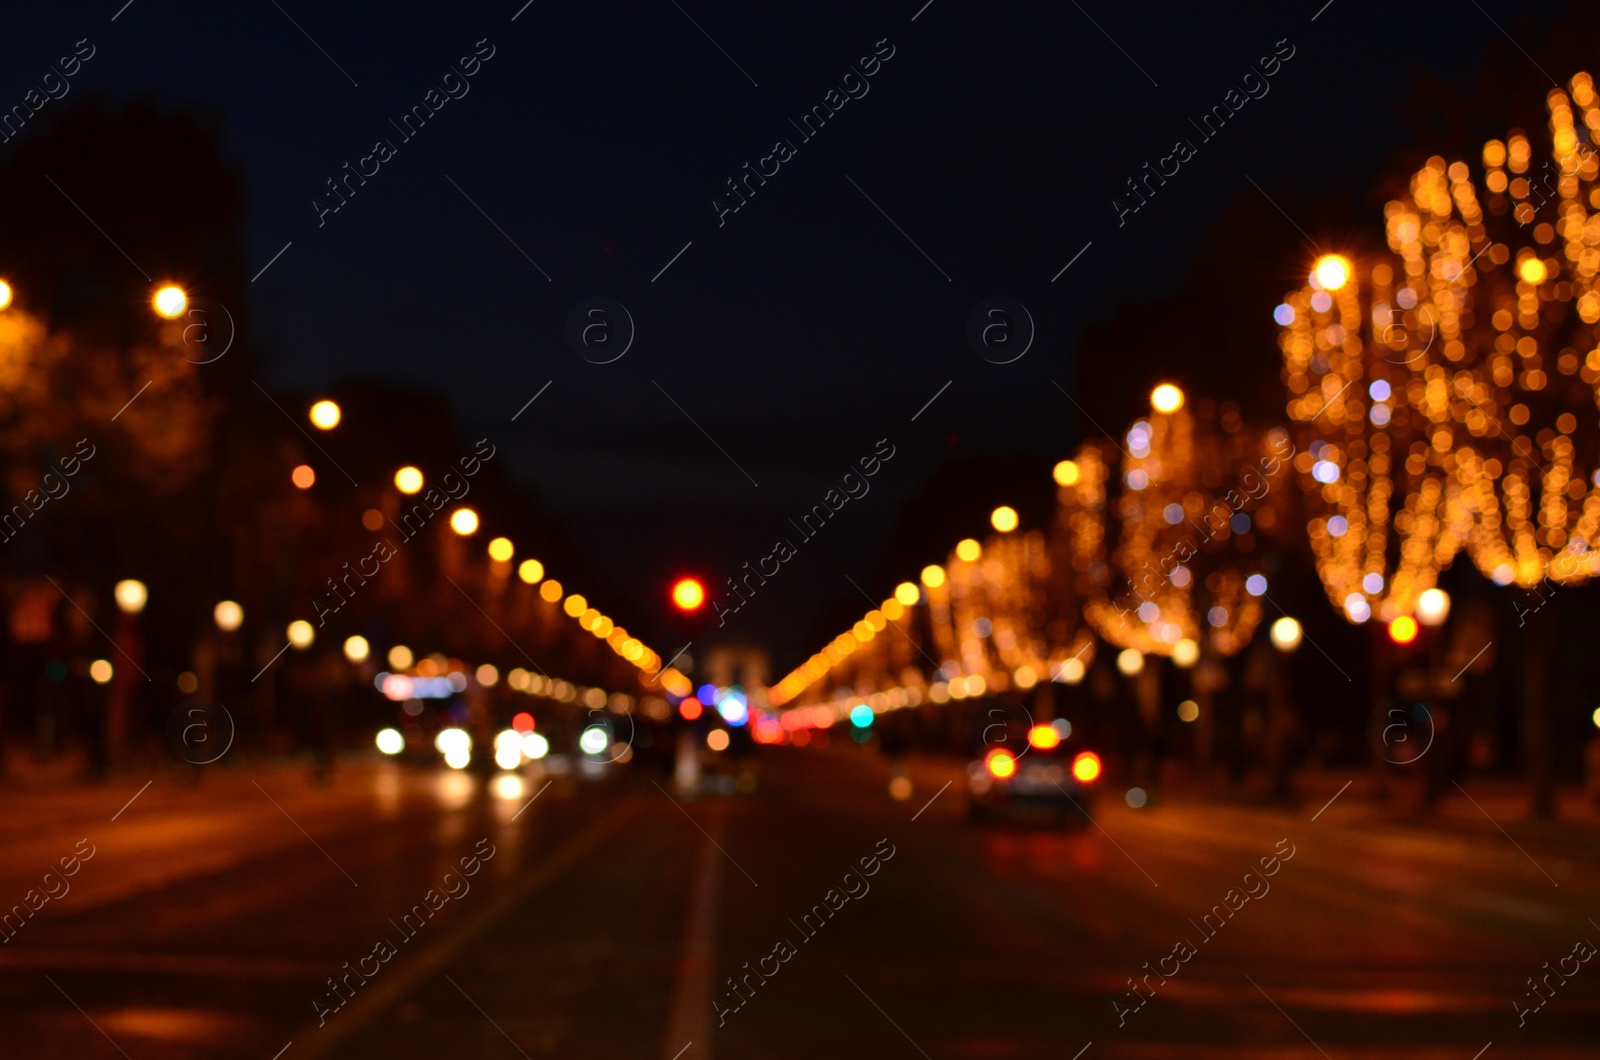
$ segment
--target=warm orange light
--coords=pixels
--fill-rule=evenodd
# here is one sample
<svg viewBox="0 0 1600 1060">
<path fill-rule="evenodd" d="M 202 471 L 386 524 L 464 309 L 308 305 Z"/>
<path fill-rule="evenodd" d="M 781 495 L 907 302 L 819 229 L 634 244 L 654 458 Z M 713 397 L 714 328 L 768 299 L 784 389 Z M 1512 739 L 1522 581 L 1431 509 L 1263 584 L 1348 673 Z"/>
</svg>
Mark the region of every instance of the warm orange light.
<svg viewBox="0 0 1600 1060">
<path fill-rule="evenodd" d="M 1418 624 L 1412 616 L 1403 615 L 1396 618 L 1389 624 L 1388 633 L 1392 641 L 1398 644 L 1408 644 L 1414 641 L 1418 634 Z"/>
<path fill-rule="evenodd" d="M 1016 760 L 1012 754 L 1005 750 L 997 749 L 990 752 L 986 759 L 986 765 L 991 774 L 998 778 L 1008 778 L 1016 772 Z"/>
<path fill-rule="evenodd" d="M 1102 767 L 1099 756 L 1092 752 L 1080 752 L 1073 761 L 1072 770 L 1073 776 L 1081 783 L 1087 784 L 1093 782 L 1100 776 Z"/>
<path fill-rule="evenodd" d="M 330 430 L 338 425 L 342 417 L 342 411 L 339 405 L 332 401 L 324 399 L 317 402 L 310 409 L 309 416 L 311 423 L 320 430 Z"/>
<path fill-rule="evenodd" d="M 1524 259 L 1518 264 L 1517 271 L 1520 278 L 1527 283 L 1534 284 L 1542 283 L 1547 278 L 1547 269 L 1544 263 L 1539 258 L 1530 256 Z"/>
<path fill-rule="evenodd" d="M 701 716 L 703 707 L 697 698 L 691 696 L 682 700 L 679 705 L 679 713 L 685 720 L 694 721 Z"/>
<path fill-rule="evenodd" d="M 902 582 L 895 589 L 894 599 L 903 606 L 907 607 L 914 606 L 920 599 L 920 591 L 916 585 L 910 582 Z"/>
<path fill-rule="evenodd" d="M 536 559 L 529 558 L 520 564 L 518 570 L 519 578 L 527 584 L 536 584 L 544 578 L 544 569 L 542 563 Z"/>
<path fill-rule="evenodd" d="M 998 532 L 1007 533 L 1016 529 L 1019 520 L 1017 512 L 1009 506 L 999 506 L 991 513 L 991 524 Z"/>
<path fill-rule="evenodd" d="M 974 562 L 981 556 L 982 550 L 981 546 L 976 540 L 969 538 L 958 542 L 955 551 L 958 559 L 968 563 Z"/>
<path fill-rule="evenodd" d="M 696 579 L 687 577 L 678 580 L 672 587 L 671 592 L 672 601 L 677 608 L 686 612 L 692 612 L 700 608 L 704 604 L 705 594 L 702 584 Z"/>
<path fill-rule="evenodd" d="M 157 314 L 166 319 L 175 319 L 183 314 L 187 304 L 187 298 L 185 293 L 181 288 L 174 285 L 165 285 L 156 291 L 152 300 L 152 304 Z"/>
<path fill-rule="evenodd" d="M 1166 414 L 1176 412 L 1184 405 L 1184 395 L 1180 388 L 1171 384 L 1162 384 L 1153 389 L 1151 396 L 1151 405 L 1155 411 Z"/>
<path fill-rule="evenodd" d="M 1054 481 L 1060 486 L 1067 487 L 1075 485 L 1079 480 L 1081 472 L 1076 462 L 1069 460 L 1062 460 L 1056 464 L 1053 470 Z"/>
<path fill-rule="evenodd" d="M 395 486 L 404 494 L 415 494 L 423 488 L 424 480 L 422 472 L 414 466 L 405 466 L 398 470 L 394 477 Z"/>
<path fill-rule="evenodd" d="M 1342 255 L 1330 254 L 1319 258 L 1313 267 L 1312 277 L 1316 284 L 1326 290 L 1333 291 L 1341 289 L 1348 281 L 1352 272 L 1351 262 Z"/>
<path fill-rule="evenodd" d="M 291 480 L 296 487 L 303 490 L 311 488 L 316 478 L 314 469 L 307 465 L 302 464 L 295 467 L 291 475 Z"/>
<path fill-rule="evenodd" d="M 514 544 L 506 537 L 497 537 L 488 544 L 488 552 L 492 560 L 500 562 L 508 562 L 514 554 Z"/>
<path fill-rule="evenodd" d="M 937 588 L 943 585 L 945 581 L 945 571 L 937 565 L 928 565 L 921 572 L 921 580 L 924 585 L 930 588 Z"/>
<path fill-rule="evenodd" d="M 11 286 L 4 281 L 0 281 L 0 310 L 7 308 L 12 303 L 13 294 Z"/>
<path fill-rule="evenodd" d="M 1029 743 L 1038 750 L 1050 750 L 1056 748 L 1060 742 L 1060 735 L 1053 726 L 1045 724 L 1032 726 L 1028 735 Z"/>
<path fill-rule="evenodd" d="M 469 536 L 477 530 L 479 525 L 479 519 L 475 511 L 469 508 L 460 508 L 453 513 L 450 520 L 450 525 L 453 531 L 462 536 Z"/>
</svg>

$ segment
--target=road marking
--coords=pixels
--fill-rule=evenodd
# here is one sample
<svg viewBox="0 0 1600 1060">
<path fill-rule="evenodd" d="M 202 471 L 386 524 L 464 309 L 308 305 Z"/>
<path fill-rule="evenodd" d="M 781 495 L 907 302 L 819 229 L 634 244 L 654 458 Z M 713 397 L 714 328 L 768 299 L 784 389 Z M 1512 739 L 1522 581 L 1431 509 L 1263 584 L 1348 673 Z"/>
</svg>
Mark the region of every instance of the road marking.
<svg viewBox="0 0 1600 1060">
<path fill-rule="evenodd" d="M 1353 784 L 1353 779 L 1345 784 L 1311 819 L 1313 822 L 1335 801 L 1342 795 L 1347 788 Z"/>
<path fill-rule="evenodd" d="M 947 389 L 953 384 L 953 378 L 945 384 L 912 418 L 912 423 L 935 401 Z"/>
<path fill-rule="evenodd" d="M 448 935 L 419 952 L 407 963 L 398 965 L 381 980 L 373 980 L 325 1026 L 308 1024 L 301 1038 L 309 1039 L 300 1055 L 313 1060 L 340 1052 L 340 1045 L 371 1022 L 387 1015 L 425 980 L 438 972 L 472 941 L 538 891 L 569 870 L 637 812 L 637 804 L 623 804 L 543 860 L 516 885 L 498 897 Z"/>
<path fill-rule="evenodd" d="M 114 821 L 153 783 L 153 779 L 146 782 L 146 784 L 131 798 L 124 805 L 111 820 Z"/>
<path fill-rule="evenodd" d="M 952 781 L 947 781 L 945 785 L 923 806 L 911 820 L 914 822 L 949 786 L 951 786 Z"/>
<path fill-rule="evenodd" d="M 1549 879 L 1553 886 L 1559 887 L 1555 880 L 1502 828 L 1465 790 L 1458 782 L 1452 781 L 1461 792 L 1508 839 L 1537 869 Z"/>
<path fill-rule="evenodd" d="M 866 993 L 847 973 L 846 977 L 867 1000 L 908 1040 L 923 1056 L 931 1060 L 928 1055 L 881 1006 Z"/>
<path fill-rule="evenodd" d="M 704 828 L 675 800 L 657 782 L 651 781 L 662 793 L 683 815 L 713 843 L 736 868 L 749 879 L 753 886 L 759 887 L 759 884 L 719 845 L 711 836 L 709 832 Z M 717 819 L 714 819 L 714 825 Z"/>
<path fill-rule="evenodd" d="M 718 842 L 708 832 L 698 857 L 690 887 L 686 918 L 673 980 L 672 995 L 667 1023 L 663 1036 L 662 1056 L 676 1060 L 697 1040 L 703 1043 L 698 1057 L 709 1060 L 712 1032 L 713 982 L 721 891 L 724 869 Z M 712 827 L 721 833 L 725 815 L 719 811 L 711 820 Z M 689 1044 L 677 1047 L 686 1038 Z"/>
</svg>

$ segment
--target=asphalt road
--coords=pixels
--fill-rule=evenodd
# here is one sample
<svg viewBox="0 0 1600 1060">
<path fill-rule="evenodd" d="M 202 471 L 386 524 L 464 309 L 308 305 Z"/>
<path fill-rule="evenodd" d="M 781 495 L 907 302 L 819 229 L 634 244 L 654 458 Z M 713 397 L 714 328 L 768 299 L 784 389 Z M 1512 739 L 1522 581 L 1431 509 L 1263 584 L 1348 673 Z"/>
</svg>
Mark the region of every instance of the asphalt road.
<svg viewBox="0 0 1600 1060">
<path fill-rule="evenodd" d="M 826 752 L 783 750 L 762 756 L 755 793 L 683 799 L 636 770 L 598 781 L 532 778 L 519 796 L 464 775 L 359 763 L 319 788 L 297 771 L 219 771 L 61 792 L 7 793 L 0 802 L 0 903 L 25 905 L 29 889 L 58 891 L 0 945 L 0 1032 L 4 1057 L 157 1058 L 708 1057 L 1255 1057 L 1561 1058 L 1600 1055 L 1600 963 L 1569 956 L 1600 934 L 1600 855 L 1590 830 L 1405 824 L 1373 811 L 1355 788 L 1324 809 L 1321 797 L 1293 810 L 1169 800 L 1135 811 L 1108 795 L 1072 830 L 968 824 L 956 764 L 919 763 L 910 799 L 890 799 L 884 761 L 837 742 Z M 77 856 L 75 875 L 44 881 L 49 868 Z"/>
</svg>

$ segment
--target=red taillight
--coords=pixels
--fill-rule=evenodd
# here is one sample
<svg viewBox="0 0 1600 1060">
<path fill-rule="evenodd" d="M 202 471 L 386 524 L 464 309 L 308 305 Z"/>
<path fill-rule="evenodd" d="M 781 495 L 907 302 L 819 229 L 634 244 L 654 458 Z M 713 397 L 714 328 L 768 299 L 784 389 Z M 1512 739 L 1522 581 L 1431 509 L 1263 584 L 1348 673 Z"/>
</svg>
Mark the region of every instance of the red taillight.
<svg viewBox="0 0 1600 1060">
<path fill-rule="evenodd" d="M 1060 735 L 1053 726 L 1045 724 L 1032 726 L 1028 735 L 1029 742 L 1036 750 L 1052 750 L 1060 744 Z"/>
<path fill-rule="evenodd" d="M 1082 752 L 1075 757 L 1072 766 L 1072 774 L 1079 782 L 1087 784 L 1095 781 L 1101 774 L 1101 762 L 1098 756 L 1092 752 Z"/>
<path fill-rule="evenodd" d="M 989 771 L 993 776 L 1003 779 L 1012 776 L 1016 770 L 1016 760 L 1012 754 L 1004 750 L 997 749 L 990 752 L 986 759 L 986 765 Z"/>
</svg>

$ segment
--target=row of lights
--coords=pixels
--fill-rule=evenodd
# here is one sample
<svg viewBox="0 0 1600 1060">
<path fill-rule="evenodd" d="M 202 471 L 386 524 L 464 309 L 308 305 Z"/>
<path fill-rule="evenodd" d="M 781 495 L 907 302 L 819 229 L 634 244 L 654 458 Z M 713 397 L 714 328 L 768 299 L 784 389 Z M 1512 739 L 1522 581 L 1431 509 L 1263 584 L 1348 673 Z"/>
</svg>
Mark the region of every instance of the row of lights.
<svg viewBox="0 0 1600 1060">
<path fill-rule="evenodd" d="M 151 299 L 152 308 L 160 317 L 170 320 L 176 319 L 182 315 L 187 307 L 188 301 L 186 292 L 179 286 L 170 283 L 159 286 L 153 293 Z M 10 283 L 0 279 L 0 312 L 10 307 L 14 299 L 14 291 Z"/>
</svg>

